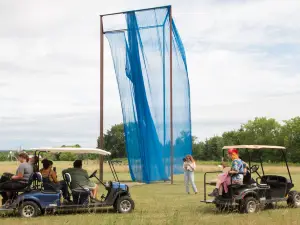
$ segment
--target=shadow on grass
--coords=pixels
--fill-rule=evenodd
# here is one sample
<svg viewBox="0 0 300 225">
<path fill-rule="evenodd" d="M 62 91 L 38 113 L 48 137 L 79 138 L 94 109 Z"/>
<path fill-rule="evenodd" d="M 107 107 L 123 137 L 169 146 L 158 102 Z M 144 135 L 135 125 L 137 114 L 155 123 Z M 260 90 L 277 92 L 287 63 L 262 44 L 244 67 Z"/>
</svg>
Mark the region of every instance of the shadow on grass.
<svg viewBox="0 0 300 225">
<path fill-rule="evenodd" d="M 236 208 L 234 209 L 229 209 L 227 208 L 222 210 L 222 211 L 218 209 L 217 208 L 214 204 L 210 204 L 210 205 L 201 206 L 197 207 L 196 211 L 199 213 L 209 215 L 218 215 L 237 214 L 241 214 L 239 215 L 246 214 L 241 212 Z M 266 211 L 273 211 L 287 209 L 291 209 L 291 208 L 285 205 L 276 205 L 273 207 L 271 207 L 259 209 L 257 213 L 263 212 Z"/>
</svg>

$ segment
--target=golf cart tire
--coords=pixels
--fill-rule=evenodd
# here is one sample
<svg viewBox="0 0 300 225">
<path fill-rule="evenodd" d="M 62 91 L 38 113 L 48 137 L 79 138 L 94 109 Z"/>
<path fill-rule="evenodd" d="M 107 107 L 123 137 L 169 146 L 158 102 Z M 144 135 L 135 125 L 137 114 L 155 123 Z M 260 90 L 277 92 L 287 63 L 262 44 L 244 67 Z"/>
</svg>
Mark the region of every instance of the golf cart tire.
<svg viewBox="0 0 300 225">
<path fill-rule="evenodd" d="M 242 204 L 240 208 L 240 212 L 243 213 L 254 213 L 258 211 L 259 207 L 259 205 L 257 199 L 251 196 L 247 197 L 246 197 Z"/>
<path fill-rule="evenodd" d="M 218 212 L 222 212 L 222 213 L 226 212 L 230 212 L 234 210 L 234 207 L 228 206 L 230 205 L 216 204 L 216 208 Z"/>
<path fill-rule="evenodd" d="M 18 210 L 21 217 L 29 218 L 36 217 L 41 215 L 41 210 L 39 206 L 35 202 L 31 201 L 25 201 L 20 205 Z"/>
<path fill-rule="evenodd" d="M 276 207 L 276 203 L 274 202 L 270 203 L 268 203 L 264 205 L 263 209 L 275 209 Z"/>
<path fill-rule="evenodd" d="M 290 191 L 288 194 L 288 196 L 287 203 L 289 207 L 295 208 L 299 208 L 300 206 L 300 196 L 298 192 L 296 191 Z"/>
<path fill-rule="evenodd" d="M 134 209 L 135 205 L 133 200 L 128 196 L 120 196 L 116 201 L 114 205 L 114 209 L 119 213 L 129 213 Z"/>
</svg>

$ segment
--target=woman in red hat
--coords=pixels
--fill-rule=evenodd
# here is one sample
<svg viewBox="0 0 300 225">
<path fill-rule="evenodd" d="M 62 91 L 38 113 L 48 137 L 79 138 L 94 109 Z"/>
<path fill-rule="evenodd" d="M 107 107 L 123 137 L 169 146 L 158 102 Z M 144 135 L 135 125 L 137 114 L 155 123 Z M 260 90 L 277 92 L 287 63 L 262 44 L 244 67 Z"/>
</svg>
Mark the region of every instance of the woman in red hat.
<svg viewBox="0 0 300 225">
<path fill-rule="evenodd" d="M 243 184 L 244 162 L 243 164 L 243 162 L 239 157 L 237 149 L 228 149 L 228 155 L 232 160 L 232 165 L 230 171 L 220 174 L 217 181 L 216 186 L 212 193 L 208 194 L 208 196 L 213 196 L 215 197 L 222 194 L 223 188 L 224 187 L 225 194 L 226 192 L 227 194 L 228 190 L 227 186 L 231 184 L 231 180 L 232 180 L 232 184 Z"/>
</svg>

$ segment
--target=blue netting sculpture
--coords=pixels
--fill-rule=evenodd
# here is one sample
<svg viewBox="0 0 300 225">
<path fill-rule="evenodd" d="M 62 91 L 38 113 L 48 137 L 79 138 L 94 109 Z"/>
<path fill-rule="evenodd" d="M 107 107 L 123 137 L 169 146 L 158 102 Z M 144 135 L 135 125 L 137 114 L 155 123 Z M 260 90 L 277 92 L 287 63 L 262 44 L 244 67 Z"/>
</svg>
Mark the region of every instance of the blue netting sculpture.
<svg viewBox="0 0 300 225">
<path fill-rule="evenodd" d="M 170 176 L 170 77 L 170 22 L 169 17 L 170 7 L 162 7 L 153 9 L 134 11 L 123 13 L 125 19 L 126 25 L 125 29 L 111 31 L 113 30 L 104 31 L 109 42 L 113 59 L 115 71 L 117 79 L 121 102 L 129 167 L 132 180 L 146 182 L 162 180 L 168 180 Z M 172 24 L 173 92 L 173 124 L 174 174 L 178 174 L 183 172 L 182 165 L 182 158 L 187 154 L 191 154 L 192 143 L 191 130 L 190 101 L 190 93 L 185 51 L 180 37 L 173 20 Z"/>
</svg>

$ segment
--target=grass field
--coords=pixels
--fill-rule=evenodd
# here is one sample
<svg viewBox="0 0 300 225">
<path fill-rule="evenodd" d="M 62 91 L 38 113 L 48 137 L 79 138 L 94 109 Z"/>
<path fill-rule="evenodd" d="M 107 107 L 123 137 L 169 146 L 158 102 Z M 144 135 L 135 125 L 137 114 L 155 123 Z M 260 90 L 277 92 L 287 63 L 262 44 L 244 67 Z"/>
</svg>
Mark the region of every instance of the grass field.
<svg viewBox="0 0 300 225">
<path fill-rule="evenodd" d="M 168 224 L 172 225 L 179 224 L 220 224 L 224 225 L 229 224 L 243 224 L 247 225 L 264 224 L 300 224 L 300 209 L 293 209 L 287 208 L 285 204 L 278 205 L 278 208 L 274 210 L 265 210 L 252 215 L 233 213 L 221 213 L 216 211 L 214 205 L 207 205 L 199 202 L 203 197 L 203 172 L 218 169 L 215 165 L 202 165 L 199 161 L 195 176 L 196 184 L 199 190 L 199 195 L 191 195 L 186 194 L 183 182 L 183 175 L 175 175 L 174 186 L 164 182 L 145 185 L 134 185 L 134 183 L 130 183 L 130 178 L 127 166 L 115 166 L 120 179 L 133 185 L 130 189 L 133 198 L 136 204 L 135 210 L 130 214 L 118 214 L 114 213 L 110 210 L 102 210 L 96 213 L 65 214 L 55 215 L 48 215 L 32 219 L 24 219 L 16 217 L 8 217 L 4 216 L 0 219 L 1 225 L 28 224 L 37 224 L 41 225 L 48 224 L 69 224 L 73 225 L 82 224 L 86 225 L 93 224 L 137 224 Z M 296 190 L 300 190 L 300 167 L 294 166 L 291 169 L 293 180 L 296 185 Z M 265 168 L 265 173 L 287 175 L 284 167 L 278 166 L 269 166 Z M 0 164 L 0 174 L 5 171 L 14 172 L 16 167 L 16 163 L 5 162 Z M 72 162 L 54 162 L 58 172 L 63 168 L 71 166 Z M 98 163 L 89 161 L 89 163 L 83 166 L 90 172 L 98 168 Z M 105 165 L 105 172 L 104 176 L 105 180 L 112 178 L 107 165 Z M 100 192 L 104 193 L 103 187 Z M 212 174 L 211 178 L 215 178 Z"/>
</svg>

